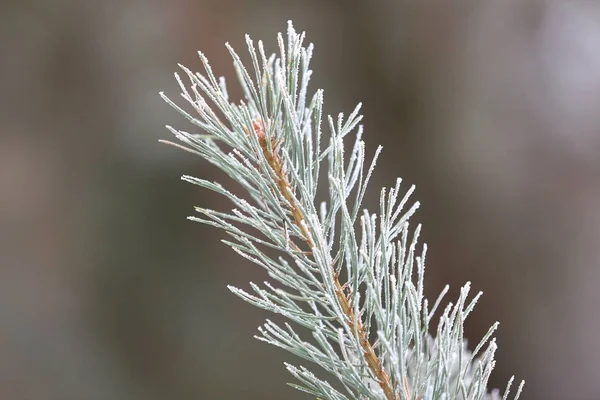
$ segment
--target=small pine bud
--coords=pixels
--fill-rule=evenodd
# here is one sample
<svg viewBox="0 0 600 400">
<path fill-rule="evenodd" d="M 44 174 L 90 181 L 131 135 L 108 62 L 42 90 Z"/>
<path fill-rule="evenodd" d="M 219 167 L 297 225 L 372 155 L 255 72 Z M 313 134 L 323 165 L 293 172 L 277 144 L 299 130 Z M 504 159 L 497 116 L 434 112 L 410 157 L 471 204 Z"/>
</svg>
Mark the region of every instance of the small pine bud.
<svg viewBox="0 0 600 400">
<path fill-rule="evenodd" d="M 252 119 L 252 124 L 255 132 L 258 139 L 259 143 L 264 143 L 266 139 L 266 136 L 264 130 L 264 125 L 262 120 L 260 117 L 253 120 Z"/>
</svg>

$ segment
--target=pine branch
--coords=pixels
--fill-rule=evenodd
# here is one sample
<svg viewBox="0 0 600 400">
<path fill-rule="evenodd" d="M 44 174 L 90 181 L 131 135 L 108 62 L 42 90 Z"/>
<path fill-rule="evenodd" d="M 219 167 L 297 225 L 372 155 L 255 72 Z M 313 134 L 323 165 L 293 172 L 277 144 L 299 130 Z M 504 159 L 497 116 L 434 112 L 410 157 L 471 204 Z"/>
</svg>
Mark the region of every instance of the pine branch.
<svg viewBox="0 0 600 400">
<path fill-rule="evenodd" d="M 282 35 L 278 35 L 279 55 L 266 56 L 262 43 L 258 41 L 258 55 L 251 39 L 246 37 L 254 75 L 250 75 L 233 49 L 228 45 L 246 99 L 238 104 L 230 102 L 224 78 L 216 79 L 204 54 L 199 54 L 206 71 L 206 77 L 181 66 L 190 82 L 189 88 L 176 73 L 183 97 L 198 115 L 194 116 L 160 93 L 165 100 L 206 134 L 193 134 L 167 127 L 182 144 L 165 142 L 202 157 L 222 170 L 246 189 L 249 199 L 238 197 L 218 183 L 188 176 L 181 179 L 222 194 L 236 207 L 228 213 L 196 207 L 200 215 L 188 218 L 222 229 L 234 239 L 223 241 L 240 255 L 264 268 L 281 287 L 264 281 L 264 287 L 251 283 L 254 294 L 230 286 L 232 292 L 251 304 L 281 315 L 312 332 L 315 344 L 303 340 L 288 323 L 282 327 L 268 320 L 260 329 L 258 339 L 282 348 L 321 367 L 338 380 L 343 391 L 337 390 L 305 368 L 286 365 L 287 369 L 301 384 L 294 387 L 323 399 L 368 399 L 406 400 L 453 399 L 501 399 L 498 391 L 488 392 L 487 383 L 495 362 L 494 325 L 472 353 L 467 349 L 463 335 L 464 322 L 480 295 L 469 301 L 469 283 L 463 288 L 456 304 L 449 304 L 442 313 L 435 336 L 430 335 L 430 324 L 447 290 L 430 306 L 422 294 L 426 245 L 419 256 L 416 252 L 420 226 L 410 235 L 409 220 L 419 206 L 417 202 L 405 211 L 413 187 L 400 199 L 400 178 L 394 187 L 381 190 L 379 216 L 360 209 L 381 147 L 377 149 L 369 167 L 365 168 L 365 144 L 362 140 L 360 105 L 347 117 L 329 118 L 330 144 L 321 150 L 323 92 L 319 89 L 308 102 L 309 65 L 313 46 L 303 47 L 304 33 L 297 34 L 290 21 L 287 34 L 287 47 Z M 316 200 L 321 164 L 328 167 L 329 199 L 317 209 Z M 347 161 L 344 152 L 344 138 L 356 131 L 355 143 Z M 282 255 L 274 260 L 270 254 L 274 248 Z M 502 398 L 508 399 L 512 378 Z M 520 397 L 522 382 L 514 399 Z"/>
</svg>

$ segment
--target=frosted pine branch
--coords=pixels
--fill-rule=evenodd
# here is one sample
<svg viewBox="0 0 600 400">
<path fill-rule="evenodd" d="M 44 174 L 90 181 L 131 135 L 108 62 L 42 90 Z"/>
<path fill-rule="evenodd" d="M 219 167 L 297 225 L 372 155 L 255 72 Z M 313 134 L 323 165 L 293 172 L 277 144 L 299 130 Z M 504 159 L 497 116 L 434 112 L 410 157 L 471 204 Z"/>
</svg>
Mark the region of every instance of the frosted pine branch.
<svg viewBox="0 0 600 400">
<path fill-rule="evenodd" d="M 418 247 L 420 226 L 410 229 L 409 222 L 419 205 L 410 201 L 414 186 L 404 192 L 399 178 L 393 187 L 381 189 L 379 214 L 371 214 L 361 206 L 381 147 L 377 148 L 368 163 L 362 135 L 360 105 L 347 117 L 328 118 L 329 133 L 327 146 L 323 146 L 322 125 L 323 91 L 318 89 L 309 99 L 310 62 L 314 46 L 303 46 L 304 33 L 298 34 L 289 22 L 286 41 L 278 34 L 279 54 L 267 56 L 261 41 L 257 51 L 251 38 L 246 37 L 252 66 L 247 70 L 234 50 L 228 45 L 244 95 L 244 101 L 235 104 L 229 99 L 224 79 L 215 77 L 205 56 L 199 52 L 205 71 L 204 76 L 181 66 L 186 81 L 176 74 L 183 99 L 191 106 L 192 114 L 160 93 L 163 98 L 204 133 L 194 134 L 167 127 L 182 144 L 168 143 L 199 155 L 225 172 L 246 190 L 247 198 L 238 197 L 219 183 L 184 175 L 183 180 L 216 192 L 229 199 L 234 207 L 229 213 L 196 207 L 198 215 L 189 218 L 224 230 L 232 238 L 223 241 L 243 257 L 264 268 L 272 280 L 261 285 L 250 283 L 251 292 L 230 286 L 232 292 L 251 304 L 280 315 L 312 332 L 310 341 L 301 337 L 290 324 L 278 325 L 268 320 L 259 330 L 258 339 L 286 350 L 324 369 L 337 381 L 336 387 L 318 378 L 306 367 L 285 365 L 298 382 L 294 387 L 322 399 L 442 400 L 508 399 L 512 378 L 502 396 L 498 391 L 488 392 L 487 383 L 495 363 L 494 325 L 472 352 L 467 349 L 463 333 L 464 322 L 481 294 L 469 298 L 470 284 L 464 286 L 457 301 L 439 310 L 447 287 L 432 305 L 423 296 L 423 286 L 426 246 Z M 327 168 L 328 200 L 318 203 L 317 192 L 322 166 Z M 349 155 L 344 153 L 344 139 L 354 134 L 354 144 Z M 442 314 L 435 327 L 432 323 L 437 311 Z M 519 398 L 522 382 L 514 398 Z"/>
</svg>

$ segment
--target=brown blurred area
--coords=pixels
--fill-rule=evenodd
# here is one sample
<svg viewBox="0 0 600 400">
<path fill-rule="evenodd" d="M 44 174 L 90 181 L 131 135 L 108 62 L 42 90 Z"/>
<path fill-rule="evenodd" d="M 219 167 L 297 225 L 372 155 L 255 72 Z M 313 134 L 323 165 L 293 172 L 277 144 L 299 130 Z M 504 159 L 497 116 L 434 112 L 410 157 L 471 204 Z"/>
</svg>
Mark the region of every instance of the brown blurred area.
<svg viewBox="0 0 600 400">
<path fill-rule="evenodd" d="M 494 321 L 500 320 L 498 362 L 492 386 L 503 386 L 512 373 L 528 382 L 523 399 L 600 400 L 600 267 L 600 4 L 585 0 L 423 1 L 235 1 L 125 1 L 32 0 L 0 2 L 1 95 L 0 119 L 0 400 L 141 399 L 310 399 L 284 384 L 292 380 L 281 363 L 291 357 L 252 338 L 257 326 L 271 316 L 240 301 L 226 289 L 227 283 L 247 288 L 249 280 L 261 282 L 265 275 L 219 242 L 224 233 L 185 220 L 195 206 L 224 207 L 220 198 L 178 180 L 183 173 L 214 179 L 225 178 L 200 159 L 157 143 L 158 138 L 170 138 L 165 123 L 189 130 L 188 123 L 160 100 L 158 91 L 179 98 L 173 74 L 178 62 L 200 70 L 195 50 L 201 49 L 210 59 L 214 71 L 228 77 L 231 96 L 239 96 L 225 44 L 226 40 L 243 54 L 245 32 L 274 50 L 276 32 L 285 31 L 288 18 L 315 43 L 313 89 L 324 87 L 327 113 L 349 112 L 361 100 L 364 105 L 365 140 L 372 153 L 379 143 L 385 147 L 366 205 L 375 211 L 380 187 L 401 176 L 407 184 L 417 184 L 417 197 L 423 204 L 416 218 L 425 224 L 423 238 L 429 245 L 426 287 L 431 298 L 447 283 L 456 291 L 468 279 L 485 294 L 466 327 L 472 347 Z"/>
</svg>

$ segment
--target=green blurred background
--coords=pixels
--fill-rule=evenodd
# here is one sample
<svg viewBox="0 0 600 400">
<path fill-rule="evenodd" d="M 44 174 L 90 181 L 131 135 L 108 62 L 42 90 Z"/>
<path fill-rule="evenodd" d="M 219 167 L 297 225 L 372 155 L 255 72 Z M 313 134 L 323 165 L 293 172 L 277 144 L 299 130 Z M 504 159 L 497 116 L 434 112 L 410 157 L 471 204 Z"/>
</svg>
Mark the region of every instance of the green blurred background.
<svg viewBox="0 0 600 400">
<path fill-rule="evenodd" d="M 312 89 L 324 88 L 327 113 L 350 112 L 358 101 L 364 102 L 365 139 L 371 154 L 379 143 L 385 146 L 366 206 L 376 209 L 379 186 L 392 184 L 398 174 L 416 187 L 422 206 L 416 218 L 424 224 L 423 239 L 429 243 L 426 287 L 431 298 L 448 282 L 453 293 L 468 279 L 485 294 L 468 324 L 466 334 L 473 346 L 493 322 L 500 320 L 498 364 L 491 383 L 502 387 L 512 373 L 527 381 L 524 399 L 600 400 L 600 267 L 600 3 L 587 1 L 529 0 L 479 1 L 454 0 L 210 1 L 194 0 L 4 1 L 0 13 L 0 89 L 0 396 L 2 400 L 310 399 L 284 384 L 292 380 L 281 364 L 291 357 L 252 338 L 258 325 L 271 315 L 249 306 L 228 292 L 226 284 L 248 287 L 248 280 L 261 281 L 265 274 L 220 243 L 224 233 L 186 221 L 194 206 L 227 207 L 219 197 L 178 180 L 183 173 L 214 179 L 226 178 L 200 159 L 156 142 L 169 136 L 165 123 L 188 130 L 192 127 L 158 98 L 161 90 L 178 99 L 178 90 L 172 74 L 179 62 L 199 71 L 198 48 L 207 54 L 216 73 L 228 77 L 231 97 L 240 98 L 225 41 L 243 53 L 245 32 L 275 52 L 275 34 L 285 30 L 288 18 L 315 44 Z"/>
</svg>

